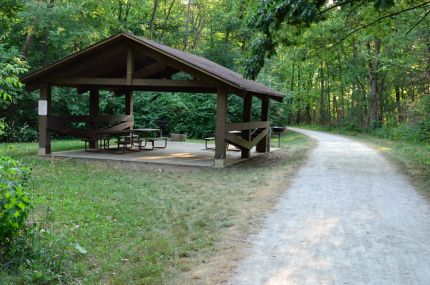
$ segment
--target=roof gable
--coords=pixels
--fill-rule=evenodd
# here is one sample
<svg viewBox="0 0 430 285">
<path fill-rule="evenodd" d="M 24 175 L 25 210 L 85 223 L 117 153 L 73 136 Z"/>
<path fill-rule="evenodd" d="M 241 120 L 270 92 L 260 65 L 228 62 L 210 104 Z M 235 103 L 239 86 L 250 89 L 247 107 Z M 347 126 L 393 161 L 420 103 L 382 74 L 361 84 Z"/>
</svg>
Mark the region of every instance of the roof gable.
<svg viewBox="0 0 430 285">
<path fill-rule="evenodd" d="M 136 49 L 149 57 L 143 57 L 136 62 L 142 65 L 146 65 L 155 64 L 149 60 L 159 61 L 164 64 L 175 72 L 182 71 L 198 74 L 205 77 L 205 79 L 216 81 L 226 85 L 238 92 L 249 92 L 258 95 L 265 95 L 277 100 L 281 101 L 283 97 L 281 93 L 273 90 L 258 82 L 244 79 L 241 75 L 229 69 L 202 57 L 192 54 L 140 37 L 127 33 L 122 32 L 99 42 L 82 50 L 22 77 L 21 81 L 28 86 L 33 86 L 41 81 L 46 81 L 66 75 L 80 72 L 91 77 L 90 71 L 95 66 L 100 70 L 110 76 L 109 70 L 111 70 L 112 74 L 121 73 L 125 67 L 122 63 L 128 44 L 132 43 Z M 103 64 L 106 60 L 105 66 L 99 66 Z"/>
</svg>

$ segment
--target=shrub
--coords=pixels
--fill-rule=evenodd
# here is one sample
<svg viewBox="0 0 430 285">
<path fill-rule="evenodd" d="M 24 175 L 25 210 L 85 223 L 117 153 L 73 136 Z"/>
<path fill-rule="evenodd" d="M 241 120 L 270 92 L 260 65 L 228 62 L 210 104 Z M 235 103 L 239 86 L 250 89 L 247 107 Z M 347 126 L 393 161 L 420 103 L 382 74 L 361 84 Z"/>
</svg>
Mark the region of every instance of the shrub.
<svg viewBox="0 0 430 285">
<path fill-rule="evenodd" d="M 30 207 L 29 184 L 30 168 L 22 165 L 18 162 L 8 157 L 1 156 L 0 159 L 0 245 L 9 242 L 17 235 L 24 225 L 29 213 Z"/>
</svg>

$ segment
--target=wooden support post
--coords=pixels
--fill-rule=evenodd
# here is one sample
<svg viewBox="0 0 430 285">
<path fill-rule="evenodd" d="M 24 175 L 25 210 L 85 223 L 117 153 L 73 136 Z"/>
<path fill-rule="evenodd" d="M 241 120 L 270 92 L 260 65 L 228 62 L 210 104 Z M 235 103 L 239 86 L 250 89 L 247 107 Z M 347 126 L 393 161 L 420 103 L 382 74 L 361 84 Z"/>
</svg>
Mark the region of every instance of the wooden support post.
<svg viewBox="0 0 430 285">
<path fill-rule="evenodd" d="M 218 88 L 217 97 L 217 104 L 216 121 L 215 144 L 216 148 L 215 149 L 215 167 L 224 167 L 224 160 L 226 157 L 226 133 L 227 111 L 227 103 L 228 95 L 226 91 Z"/>
<path fill-rule="evenodd" d="M 263 139 L 257 144 L 256 149 L 257 152 L 266 152 L 270 151 L 270 129 L 269 131 L 265 138 Z M 261 120 L 264 121 L 268 121 L 269 119 L 269 97 L 264 97 L 260 100 L 262 100 L 261 111 Z"/>
<path fill-rule="evenodd" d="M 129 47 L 127 51 L 127 67 L 126 80 L 126 84 L 128 85 L 132 85 L 133 74 L 134 70 L 134 65 L 133 52 L 131 48 Z"/>
<path fill-rule="evenodd" d="M 89 100 L 90 106 L 90 116 L 94 118 L 95 117 L 99 115 L 99 90 L 95 88 L 91 88 L 90 91 L 90 96 Z M 98 124 L 94 122 L 90 124 L 90 131 L 93 138 L 96 138 L 97 134 Z M 96 148 L 98 147 L 97 143 L 97 139 L 96 141 L 90 141 L 89 145 L 91 149 L 92 148 Z"/>
<path fill-rule="evenodd" d="M 246 94 L 243 98 L 243 112 L 242 121 L 245 122 L 249 122 L 251 121 L 252 109 L 252 95 Z M 243 130 L 242 133 L 242 138 L 247 141 L 250 141 L 250 130 Z M 242 148 L 241 153 L 241 157 L 244 158 L 249 158 L 250 156 L 250 150 L 248 149 Z"/>
<path fill-rule="evenodd" d="M 132 90 L 126 90 L 125 93 L 125 115 L 133 115 L 133 94 Z"/>
<path fill-rule="evenodd" d="M 38 112 L 39 118 L 38 116 L 39 130 L 39 149 L 38 154 L 40 155 L 51 154 L 51 133 L 48 129 L 48 117 L 51 112 L 51 86 L 46 83 L 42 83 L 40 87 L 40 99 L 38 103 Z"/>
</svg>

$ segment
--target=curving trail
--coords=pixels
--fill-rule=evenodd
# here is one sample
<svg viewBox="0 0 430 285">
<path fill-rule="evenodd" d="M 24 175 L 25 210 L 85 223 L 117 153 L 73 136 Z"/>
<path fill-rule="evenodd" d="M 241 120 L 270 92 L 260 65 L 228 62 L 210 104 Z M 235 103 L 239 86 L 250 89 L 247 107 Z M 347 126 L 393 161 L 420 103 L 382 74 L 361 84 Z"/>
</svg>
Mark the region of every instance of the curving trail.
<svg viewBox="0 0 430 285">
<path fill-rule="evenodd" d="M 299 285 L 346 284 L 404 285 L 409 284 L 430 284 L 430 207 L 401 173 L 379 153 L 364 144 L 339 136 L 313 131 L 292 128 L 292 130 L 305 134 L 318 141 L 318 145 L 312 152 L 290 188 L 278 204 L 274 211 L 265 218 L 263 228 L 260 233 L 249 238 L 250 246 L 245 259 L 239 264 L 234 276 L 227 284 L 295 284 Z"/>
</svg>

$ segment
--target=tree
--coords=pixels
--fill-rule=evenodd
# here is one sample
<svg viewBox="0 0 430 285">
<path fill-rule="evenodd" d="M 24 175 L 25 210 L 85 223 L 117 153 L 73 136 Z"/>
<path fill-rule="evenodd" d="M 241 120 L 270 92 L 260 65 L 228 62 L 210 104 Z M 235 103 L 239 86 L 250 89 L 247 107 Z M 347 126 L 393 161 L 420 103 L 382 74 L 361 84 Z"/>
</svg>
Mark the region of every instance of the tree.
<svg viewBox="0 0 430 285">
<path fill-rule="evenodd" d="M 7 103 L 7 102 L 12 100 L 15 95 L 23 88 L 23 84 L 19 80 L 18 76 L 26 72 L 27 71 L 26 64 L 20 57 L 17 50 L 6 47 L 5 44 L 0 43 L 0 98 L 4 103 L 2 104 L 3 108 Z M 0 118 L 0 134 L 5 128 L 4 118 Z"/>
</svg>

